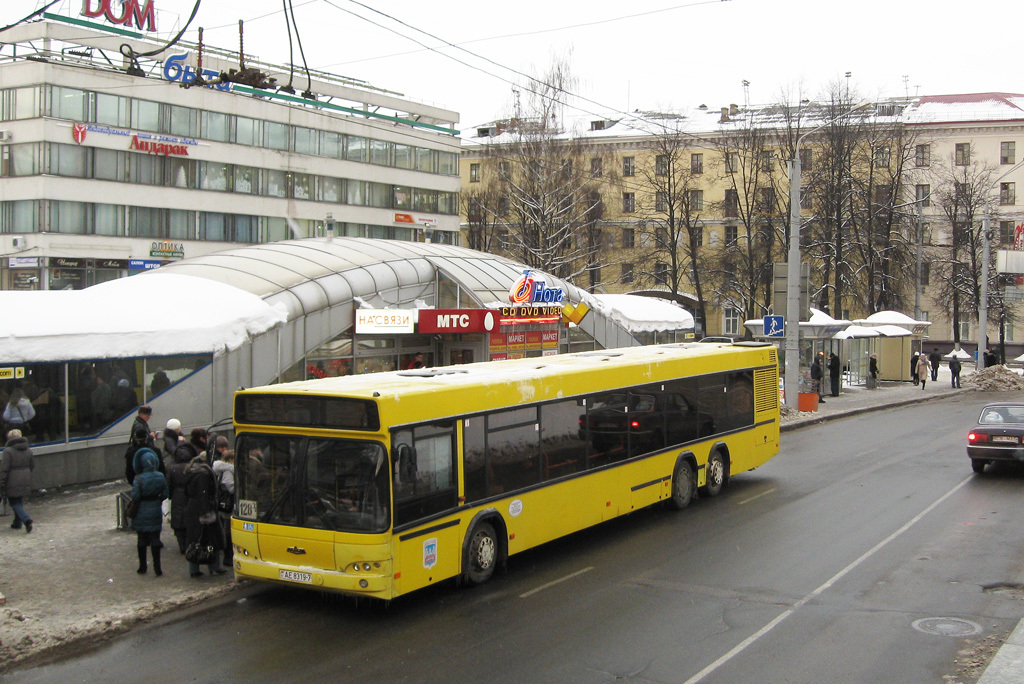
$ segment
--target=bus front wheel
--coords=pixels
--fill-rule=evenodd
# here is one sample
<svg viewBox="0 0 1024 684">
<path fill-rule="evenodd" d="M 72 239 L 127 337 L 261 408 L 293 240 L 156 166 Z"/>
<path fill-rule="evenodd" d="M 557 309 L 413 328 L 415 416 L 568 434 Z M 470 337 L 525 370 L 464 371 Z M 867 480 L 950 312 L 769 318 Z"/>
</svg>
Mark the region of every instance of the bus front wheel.
<svg viewBox="0 0 1024 684">
<path fill-rule="evenodd" d="M 681 510 L 687 507 L 692 499 L 694 491 L 694 473 L 691 464 L 684 459 L 680 459 L 677 463 L 673 474 L 672 483 L 672 494 L 671 501 L 674 508 Z"/>
<path fill-rule="evenodd" d="M 480 522 L 475 527 L 471 535 L 467 548 L 467 555 L 465 567 L 465 577 L 470 585 L 479 585 L 489 580 L 493 574 L 498 561 L 499 553 L 498 542 L 494 528 L 489 522 Z"/>
<path fill-rule="evenodd" d="M 706 469 L 706 484 L 701 488 L 701 493 L 709 497 L 717 495 L 721 491 L 726 479 L 726 470 L 725 459 L 720 451 L 715 451 L 709 457 Z"/>
</svg>

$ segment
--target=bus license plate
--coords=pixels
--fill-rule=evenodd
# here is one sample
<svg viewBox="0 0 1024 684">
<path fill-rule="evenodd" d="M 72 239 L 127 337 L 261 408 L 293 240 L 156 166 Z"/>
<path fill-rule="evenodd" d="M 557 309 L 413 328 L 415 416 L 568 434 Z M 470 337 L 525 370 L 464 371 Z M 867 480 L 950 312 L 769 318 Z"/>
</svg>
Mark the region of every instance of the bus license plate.
<svg viewBox="0 0 1024 684">
<path fill-rule="evenodd" d="M 279 570 L 279 575 L 280 579 L 303 583 L 312 583 L 312 575 L 309 573 L 291 571 L 281 569 L 283 570 Z"/>
<path fill-rule="evenodd" d="M 1017 443 L 1019 439 L 1015 436 L 1005 436 L 997 435 L 992 437 L 992 442 Z"/>
</svg>

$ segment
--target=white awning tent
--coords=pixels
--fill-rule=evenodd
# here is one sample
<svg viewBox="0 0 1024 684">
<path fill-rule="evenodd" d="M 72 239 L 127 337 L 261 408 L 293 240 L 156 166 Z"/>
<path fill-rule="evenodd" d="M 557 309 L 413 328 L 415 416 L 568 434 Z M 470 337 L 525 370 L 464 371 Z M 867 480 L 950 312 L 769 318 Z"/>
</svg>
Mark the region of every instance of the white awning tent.
<svg viewBox="0 0 1024 684">
<path fill-rule="evenodd" d="M 660 298 L 626 294 L 591 294 L 597 305 L 595 309 L 604 315 L 615 320 L 632 333 L 643 332 L 656 332 L 678 330 L 694 330 L 695 323 L 693 315 L 672 301 Z"/>
<path fill-rule="evenodd" d="M 891 326 L 896 326 L 906 329 L 908 335 L 923 336 L 927 336 L 927 331 L 932 322 L 928 321 L 918 321 L 906 315 L 896 311 L 881 311 L 873 314 L 863 319 L 858 319 L 853 321 L 854 324 L 868 327 Z"/>
</svg>

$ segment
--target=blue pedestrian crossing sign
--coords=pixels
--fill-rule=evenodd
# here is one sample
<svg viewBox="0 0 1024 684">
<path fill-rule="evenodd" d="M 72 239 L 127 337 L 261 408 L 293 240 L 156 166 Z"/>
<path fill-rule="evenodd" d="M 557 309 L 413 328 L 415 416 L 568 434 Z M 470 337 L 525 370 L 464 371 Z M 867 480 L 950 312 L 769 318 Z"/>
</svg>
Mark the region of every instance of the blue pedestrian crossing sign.
<svg viewBox="0 0 1024 684">
<path fill-rule="evenodd" d="M 765 337 L 784 337 L 784 317 L 780 315 L 769 315 L 763 317 L 763 329 Z"/>
</svg>

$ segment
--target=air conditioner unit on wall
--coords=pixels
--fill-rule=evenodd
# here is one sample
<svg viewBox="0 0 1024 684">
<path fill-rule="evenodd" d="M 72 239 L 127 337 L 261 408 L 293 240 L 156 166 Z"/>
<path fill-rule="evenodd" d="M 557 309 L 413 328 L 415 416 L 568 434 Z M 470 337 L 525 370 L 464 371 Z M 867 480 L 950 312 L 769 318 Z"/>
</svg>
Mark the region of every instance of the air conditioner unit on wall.
<svg viewBox="0 0 1024 684">
<path fill-rule="evenodd" d="M 13 240 L 13 247 L 17 249 L 22 249 L 26 247 L 26 238 L 22 237 L 14 237 Z"/>
<path fill-rule="evenodd" d="M 3 130 L 5 131 L 0 131 L 0 141 L 5 143 L 10 141 L 12 136 L 10 131 Z"/>
</svg>

